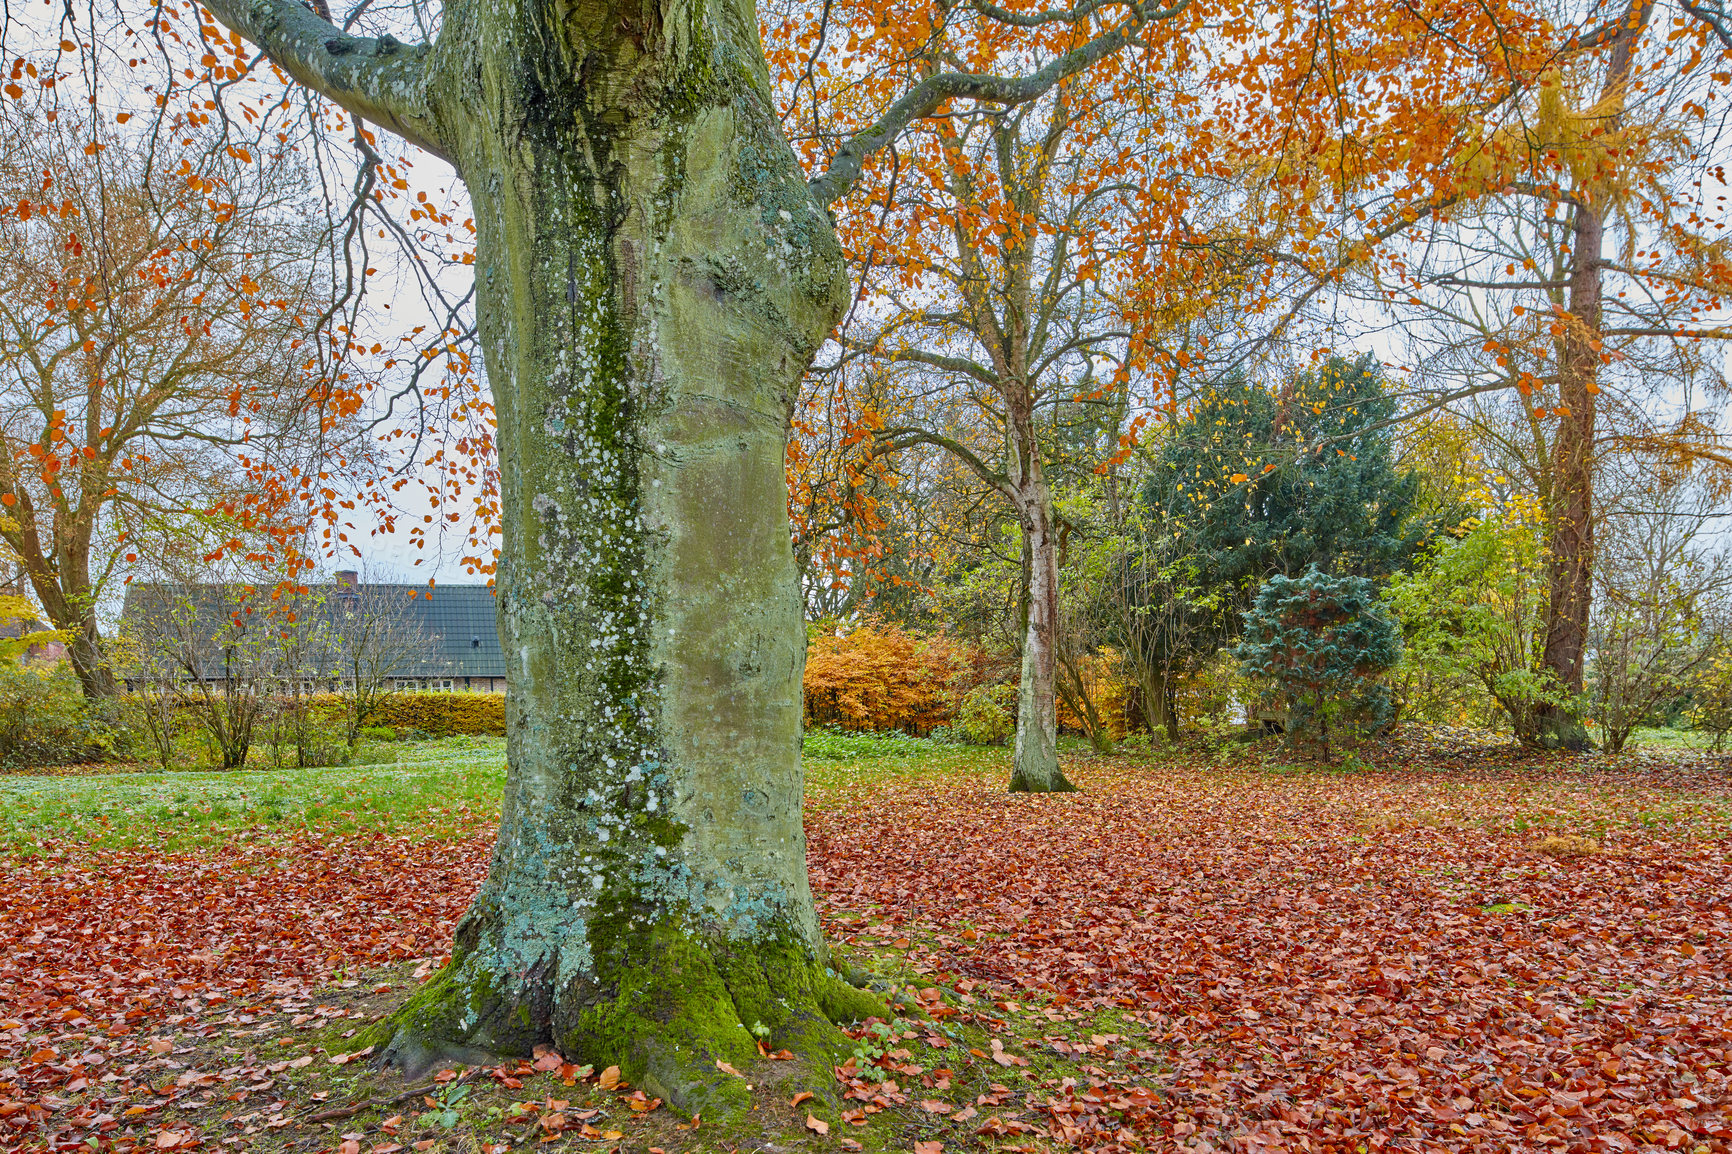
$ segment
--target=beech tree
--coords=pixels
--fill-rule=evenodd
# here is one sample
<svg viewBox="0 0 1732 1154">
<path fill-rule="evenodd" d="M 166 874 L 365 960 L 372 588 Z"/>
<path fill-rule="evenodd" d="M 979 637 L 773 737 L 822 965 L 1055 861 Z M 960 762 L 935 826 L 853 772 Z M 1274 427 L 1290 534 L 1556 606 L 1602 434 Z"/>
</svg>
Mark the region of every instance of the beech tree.
<svg viewBox="0 0 1732 1154">
<path fill-rule="evenodd" d="M 500 837 L 485 884 L 457 929 L 451 964 L 379 1028 L 384 1059 L 414 1070 L 439 1053 L 522 1052 L 549 1039 L 568 1054 L 621 1063 L 631 1080 L 685 1108 L 743 1106 L 745 1086 L 717 1066 L 753 1059 L 760 1024 L 775 1045 L 828 1055 L 844 1041 L 833 1023 L 884 1012 L 880 1002 L 843 981 L 820 936 L 805 867 L 799 756 L 803 630 L 789 539 L 782 448 L 800 377 L 845 307 L 849 288 L 827 206 L 854 183 L 867 160 L 912 121 L 956 100 L 1022 104 L 1129 44 L 1155 14 L 1133 5 L 1088 4 L 1062 15 L 1076 42 L 1024 75 L 996 76 L 936 64 L 847 141 L 808 184 L 777 121 L 753 5 L 450 5 L 431 44 L 347 35 L 295 0 L 215 0 L 209 8 L 301 83 L 455 165 L 475 205 L 478 324 L 498 421 L 502 540 L 497 579 L 501 639 L 509 657 L 508 774 Z M 1014 28 L 983 5 L 982 26 Z"/>
<path fill-rule="evenodd" d="M 1073 788 L 1058 765 L 1056 701 L 1060 619 L 1059 546 L 1053 484 L 1064 454 L 1064 421 L 1093 409 L 1109 432 L 1103 457 L 1115 449 L 1129 360 L 1127 327 L 1113 299 L 1109 241 L 1126 186 L 1106 175 L 1122 150 L 1101 136 L 1113 110 L 1106 101 L 1085 100 L 1066 86 L 1048 100 L 1003 114 L 980 112 L 945 122 L 908 195 L 933 217 L 934 235 L 917 267 L 904 259 L 880 277 L 883 317 L 869 334 L 843 336 L 848 346 L 885 363 L 904 390 L 933 399 L 901 411 L 930 419 L 888 423 L 876 431 L 874 450 L 882 454 L 931 445 L 953 455 L 1013 509 L 1022 543 L 1021 660 L 1011 791 L 1062 792 Z M 897 280 L 914 280 L 911 291 L 897 291 Z"/>
</svg>

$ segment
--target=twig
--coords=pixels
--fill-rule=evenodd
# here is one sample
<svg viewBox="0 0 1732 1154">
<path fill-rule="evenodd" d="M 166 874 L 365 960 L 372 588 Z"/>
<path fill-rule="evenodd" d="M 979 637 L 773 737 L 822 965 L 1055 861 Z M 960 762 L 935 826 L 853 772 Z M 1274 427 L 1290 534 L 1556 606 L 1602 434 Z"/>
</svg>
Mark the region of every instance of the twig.
<svg viewBox="0 0 1732 1154">
<path fill-rule="evenodd" d="M 302 1118 L 303 1124 L 335 1120 L 350 1117 L 374 1106 L 390 1106 L 406 1101 L 444 1086 L 461 1085 L 473 1078 L 480 1067 L 472 1067 L 456 1079 L 443 1084 L 435 1082 L 409 1089 L 389 1098 L 365 1100 L 345 1106 L 333 1108 Z"/>
</svg>

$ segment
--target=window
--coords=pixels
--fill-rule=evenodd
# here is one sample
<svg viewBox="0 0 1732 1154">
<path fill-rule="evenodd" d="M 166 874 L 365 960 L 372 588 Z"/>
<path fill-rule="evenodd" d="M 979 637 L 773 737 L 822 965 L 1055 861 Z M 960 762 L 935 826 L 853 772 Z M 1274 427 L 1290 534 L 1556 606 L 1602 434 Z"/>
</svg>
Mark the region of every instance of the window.
<svg viewBox="0 0 1732 1154">
<path fill-rule="evenodd" d="M 447 678 L 428 679 L 427 687 L 430 691 L 439 692 L 454 692 L 454 684 L 453 679 Z"/>
<path fill-rule="evenodd" d="M 408 690 L 410 691 L 419 690 L 421 686 L 419 679 L 407 678 L 399 678 L 393 680 L 393 685 L 395 689 L 401 691 Z"/>
</svg>

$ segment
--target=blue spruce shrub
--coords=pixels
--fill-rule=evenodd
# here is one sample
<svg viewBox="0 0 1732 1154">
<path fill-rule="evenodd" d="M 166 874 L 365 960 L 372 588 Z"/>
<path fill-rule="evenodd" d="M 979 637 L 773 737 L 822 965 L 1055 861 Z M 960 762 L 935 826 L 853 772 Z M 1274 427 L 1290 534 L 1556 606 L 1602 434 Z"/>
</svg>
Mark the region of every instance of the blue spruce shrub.
<svg viewBox="0 0 1732 1154">
<path fill-rule="evenodd" d="M 1393 710 L 1384 675 L 1397 663 L 1401 650 L 1398 626 L 1378 600 L 1374 584 L 1364 577 L 1328 575 L 1313 566 L 1296 579 L 1278 575 L 1265 582 L 1244 618 L 1243 638 L 1234 652 L 1245 675 L 1264 681 L 1273 704 L 1286 710 L 1288 740 L 1292 743 L 1316 743 L 1327 760 L 1334 746 L 1372 733 L 1392 719 Z"/>
</svg>

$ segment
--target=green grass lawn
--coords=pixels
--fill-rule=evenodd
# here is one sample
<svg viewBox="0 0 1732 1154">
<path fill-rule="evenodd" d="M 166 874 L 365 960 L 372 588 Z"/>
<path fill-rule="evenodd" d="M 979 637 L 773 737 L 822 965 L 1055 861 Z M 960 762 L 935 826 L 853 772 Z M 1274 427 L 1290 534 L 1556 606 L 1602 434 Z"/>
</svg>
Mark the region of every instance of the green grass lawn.
<svg viewBox="0 0 1732 1154">
<path fill-rule="evenodd" d="M 505 777 L 505 742 L 498 738 L 471 737 L 379 747 L 396 758 L 389 763 L 303 769 L 153 773 L 125 772 L 62 776 L 0 776 L 0 852 L 36 853 L 49 841 L 68 847 L 172 850 L 210 848 L 247 839 L 341 836 L 375 832 L 421 838 L 462 837 L 483 831 L 496 820 Z M 1599 834 L 1614 828 L 1666 829 L 1718 836 L 1729 818 L 1719 792 L 1633 783 L 1613 788 L 1575 781 L 1567 774 L 1555 780 L 1472 784 L 1443 777 L 1431 782 L 1429 800 L 1448 819 L 1511 832 L 1558 826 Z M 820 807 L 844 803 L 876 790 L 909 788 L 946 792 L 974 785 L 1000 790 L 1009 777 L 1009 749 L 947 745 L 923 739 L 814 732 L 807 737 L 805 762 L 808 803 Z M 1170 768 L 1203 774 L 1227 784 L 1240 778 L 1292 777 L 1294 788 L 1317 789 L 1364 772 L 1302 764 L 1272 766 L 1237 748 L 1225 758 L 1173 756 Z M 1137 775 L 1148 771 L 1150 755 L 1134 753 L 1096 763 L 1097 770 Z M 1061 752 L 1069 759 L 1089 756 L 1086 742 L 1065 738 Z M 1416 797 L 1405 797 L 1403 807 L 1424 806 Z"/>
<path fill-rule="evenodd" d="M 1631 750 L 1708 750 L 1712 745 L 1712 735 L 1705 732 L 1664 728 L 1637 728 L 1631 734 L 1624 748 Z M 1597 727 L 1589 727 L 1597 740 L 1601 736 Z"/>
<path fill-rule="evenodd" d="M 363 831 L 429 837 L 464 836 L 496 820 L 504 784 L 505 742 L 501 738 L 469 737 L 398 745 L 394 763 L 319 768 L 91 774 L 75 776 L 0 775 L 0 849 L 32 854 L 47 840 L 94 848 L 193 849 L 251 837 L 339 836 Z M 806 761 L 809 792 L 815 796 L 852 794 L 868 784 L 1007 774 L 1008 750 L 936 744 L 928 741 L 814 734 Z"/>
<path fill-rule="evenodd" d="M 504 779 L 505 742 L 497 738 L 457 738 L 437 742 L 401 744 L 396 763 L 300 769 L 0 777 L 0 847 L 29 852 L 49 838 L 89 847 L 178 849 L 211 846 L 240 837 L 260 835 L 339 835 L 363 830 L 435 836 L 458 836 L 496 818 Z"/>
</svg>

